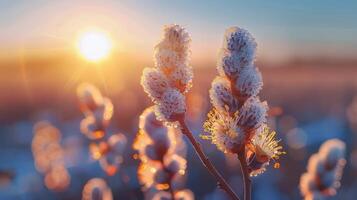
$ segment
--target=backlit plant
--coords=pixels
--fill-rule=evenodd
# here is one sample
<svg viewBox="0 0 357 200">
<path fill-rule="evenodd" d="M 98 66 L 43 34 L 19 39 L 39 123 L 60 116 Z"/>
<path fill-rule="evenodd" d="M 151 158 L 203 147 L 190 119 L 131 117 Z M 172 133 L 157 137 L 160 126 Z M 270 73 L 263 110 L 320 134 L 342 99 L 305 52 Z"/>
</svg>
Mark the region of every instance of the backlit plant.
<svg viewBox="0 0 357 200">
<path fill-rule="evenodd" d="M 80 126 L 82 133 L 92 141 L 89 147 L 91 157 L 95 160 L 99 160 L 100 165 L 107 174 L 111 176 L 117 172 L 123 160 L 123 154 L 127 140 L 123 134 L 119 133 L 109 135 L 107 129 L 108 126 L 113 115 L 113 105 L 109 98 L 103 97 L 99 90 L 97 88 L 90 84 L 85 83 L 80 85 L 77 90 L 80 107 L 85 117 L 81 122 Z"/>
<path fill-rule="evenodd" d="M 275 137 L 276 133 L 268 128 L 267 121 L 267 114 L 268 108 L 267 103 L 260 100 L 258 94 L 262 87 L 262 77 L 254 62 L 257 44 L 248 31 L 237 27 L 232 27 L 226 31 L 217 66 L 219 76 L 213 81 L 210 96 L 214 109 L 208 114 L 208 118 L 204 125 L 205 130 L 209 134 L 203 134 L 202 138 L 211 140 L 222 152 L 236 154 L 241 164 L 245 188 L 245 199 L 251 199 L 251 181 L 249 175 L 257 175 L 265 171 L 266 167 L 271 160 L 276 161 L 284 152 Z M 185 122 L 186 103 L 185 96 L 192 84 L 192 71 L 189 61 L 190 38 L 185 29 L 177 25 L 169 25 L 164 28 L 163 38 L 155 48 L 155 68 L 145 68 L 143 74 L 141 82 L 145 91 L 155 104 L 155 109 L 157 117 L 166 123 L 177 125 L 181 130 L 183 134 L 187 136 L 204 165 L 216 179 L 220 187 L 227 192 L 231 198 L 238 200 L 237 196 L 208 159 L 188 128 Z"/>
<path fill-rule="evenodd" d="M 146 199 L 170 199 L 191 200 L 194 198 L 192 192 L 187 189 L 183 189 L 183 180 L 186 170 L 186 164 L 187 162 L 185 158 L 186 152 L 186 146 L 182 139 L 182 136 L 176 128 L 165 126 L 162 122 L 157 120 L 152 107 L 149 107 L 144 111 L 140 117 L 139 126 L 139 132 L 136 137 L 135 141 L 133 145 L 134 149 L 138 151 L 137 155 L 141 162 L 138 168 L 138 177 L 141 184 L 142 184 Z"/>
</svg>

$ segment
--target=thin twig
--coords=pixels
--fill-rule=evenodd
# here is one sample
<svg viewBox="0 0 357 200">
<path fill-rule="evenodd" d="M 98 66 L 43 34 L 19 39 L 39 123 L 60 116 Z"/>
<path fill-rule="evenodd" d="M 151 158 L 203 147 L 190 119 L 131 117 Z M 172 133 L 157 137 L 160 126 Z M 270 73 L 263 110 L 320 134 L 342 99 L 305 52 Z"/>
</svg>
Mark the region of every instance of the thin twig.
<svg viewBox="0 0 357 200">
<path fill-rule="evenodd" d="M 184 120 L 185 119 L 180 119 L 179 121 L 181 128 L 182 133 L 187 136 L 194 148 L 201 161 L 206 168 L 217 181 L 218 186 L 223 190 L 234 200 L 239 200 L 239 198 L 221 175 L 210 161 L 203 151 L 200 145 L 196 140 L 191 132 L 188 128 Z"/>
<path fill-rule="evenodd" d="M 238 154 L 238 158 L 240 162 L 242 174 L 243 175 L 244 187 L 244 200 L 251 200 L 251 180 L 249 174 L 247 165 L 246 160 L 245 152 L 243 151 L 241 151 L 243 152 Z"/>
</svg>

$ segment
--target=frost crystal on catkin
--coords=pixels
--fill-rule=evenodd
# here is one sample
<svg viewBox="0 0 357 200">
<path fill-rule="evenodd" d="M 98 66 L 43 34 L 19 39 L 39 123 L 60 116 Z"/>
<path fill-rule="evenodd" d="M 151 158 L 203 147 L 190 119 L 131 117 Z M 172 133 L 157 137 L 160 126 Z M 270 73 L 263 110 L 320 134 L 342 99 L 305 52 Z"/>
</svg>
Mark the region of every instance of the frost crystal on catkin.
<svg viewBox="0 0 357 200">
<path fill-rule="evenodd" d="M 177 120 L 177 116 L 182 114 L 186 111 L 185 96 L 184 94 L 191 88 L 193 75 L 191 66 L 189 64 L 189 49 L 191 40 L 185 29 L 178 25 L 169 25 L 164 27 L 163 36 L 159 43 L 155 47 L 154 59 L 155 61 L 155 68 L 145 68 L 141 79 L 141 83 L 144 89 L 144 90 L 155 104 L 155 111 L 160 121 L 173 122 Z"/>
<path fill-rule="evenodd" d="M 154 111 L 154 107 L 149 107 L 144 111 L 140 117 L 139 126 L 139 132 L 136 137 L 133 148 L 138 151 L 137 158 L 139 158 L 141 162 L 138 169 L 138 175 L 139 181 L 142 185 L 148 199 L 160 199 L 164 198 L 173 199 L 178 199 L 181 193 L 180 192 L 183 185 L 183 179 L 186 169 L 186 161 L 185 157 L 186 153 L 186 147 L 181 135 L 178 131 L 172 127 L 166 127 L 161 121 L 157 120 Z M 173 193 L 175 197 L 171 197 Z M 192 198 L 185 198 L 191 200 Z"/>
<path fill-rule="evenodd" d="M 168 115 L 170 119 L 176 115 L 182 114 L 186 111 L 185 98 L 182 93 L 174 89 L 170 89 L 164 92 L 161 100 L 155 110 L 157 114 L 159 120 L 163 120 L 168 119 Z"/>
<path fill-rule="evenodd" d="M 150 97 L 153 101 L 159 101 L 162 97 L 164 93 L 169 87 L 169 83 L 163 73 L 157 69 L 151 68 L 145 68 L 143 72 L 141 83 L 143 86 L 144 90 Z"/>
<path fill-rule="evenodd" d="M 245 30 L 237 27 L 233 27 L 226 30 L 222 46 L 217 63 L 217 70 L 219 75 L 213 80 L 211 89 L 209 91 L 211 102 L 214 108 L 208 115 L 208 119 L 204 125 L 205 130 L 208 134 L 201 137 L 210 140 L 216 145 L 218 149 L 226 153 L 232 153 L 239 154 L 243 152 L 247 160 L 248 170 L 252 176 L 262 173 L 271 160 L 276 160 L 280 155 L 284 154 L 282 147 L 278 145 L 279 141 L 275 139 L 275 132 L 270 132 L 267 126 L 267 117 L 268 107 L 267 102 L 261 101 L 258 95 L 263 85 L 261 73 L 254 64 L 257 44 L 251 34 Z"/>
<path fill-rule="evenodd" d="M 321 145 L 319 152 L 311 156 L 308 162 L 307 168 L 307 172 L 303 174 L 300 179 L 300 190 L 302 194 L 306 200 L 322 199 L 324 197 L 333 196 L 336 194 L 336 190 L 340 187 L 340 182 L 346 161 L 344 157 L 346 148 L 344 142 L 337 139 L 330 139 Z"/>
</svg>

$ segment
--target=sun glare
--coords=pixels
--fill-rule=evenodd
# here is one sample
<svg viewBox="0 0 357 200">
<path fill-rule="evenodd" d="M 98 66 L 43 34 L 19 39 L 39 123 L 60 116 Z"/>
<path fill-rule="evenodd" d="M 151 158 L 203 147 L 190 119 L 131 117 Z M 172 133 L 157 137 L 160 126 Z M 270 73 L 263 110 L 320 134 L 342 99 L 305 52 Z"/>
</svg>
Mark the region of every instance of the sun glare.
<svg viewBox="0 0 357 200">
<path fill-rule="evenodd" d="M 112 45 L 110 39 L 105 33 L 97 32 L 87 32 L 80 37 L 78 43 L 78 49 L 80 54 L 86 59 L 90 61 L 98 61 L 108 56 L 112 47 Z"/>
</svg>

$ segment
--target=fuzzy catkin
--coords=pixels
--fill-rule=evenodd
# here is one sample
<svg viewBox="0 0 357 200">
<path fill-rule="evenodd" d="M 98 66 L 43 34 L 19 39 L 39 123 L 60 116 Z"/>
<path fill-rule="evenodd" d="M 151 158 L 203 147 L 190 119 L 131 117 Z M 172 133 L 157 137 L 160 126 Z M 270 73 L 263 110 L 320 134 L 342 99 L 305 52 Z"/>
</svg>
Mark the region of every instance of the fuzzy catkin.
<svg viewBox="0 0 357 200">
<path fill-rule="evenodd" d="M 100 92 L 96 87 L 92 85 L 87 83 L 82 83 L 84 84 L 79 85 L 77 89 L 77 94 L 80 106 L 85 117 L 81 122 L 80 126 L 81 132 L 85 135 L 90 139 L 102 139 L 105 135 L 105 130 L 108 126 L 112 118 L 114 109 L 113 110 L 113 105 L 110 99 L 102 96 Z"/>
<path fill-rule="evenodd" d="M 300 190 L 305 199 L 306 200 L 322 199 L 329 196 L 334 196 L 340 186 L 340 182 L 346 161 L 344 157 L 346 147 L 345 146 L 344 142 L 338 139 L 331 139 L 321 144 L 319 151 L 311 156 L 308 162 L 307 168 L 307 172 L 303 174 L 300 179 Z"/>
<path fill-rule="evenodd" d="M 211 135 L 222 135 L 219 137 L 228 137 L 227 139 L 221 141 L 232 140 L 243 140 L 241 141 L 235 141 L 234 143 L 241 146 L 223 148 L 223 146 L 230 143 L 215 143 L 221 149 L 234 149 L 239 151 L 247 138 L 251 138 L 251 131 L 241 131 L 236 133 L 234 137 L 226 131 L 234 129 L 239 130 L 249 130 L 254 129 L 266 122 L 266 117 L 267 107 L 266 103 L 262 103 L 256 95 L 258 94 L 262 85 L 261 74 L 253 64 L 256 52 L 256 42 L 249 32 L 243 29 L 236 27 L 227 28 L 224 38 L 223 43 L 218 60 L 217 69 L 219 76 L 214 79 L 210 92 L 211 103 L 218 112 L 228 114 L 219 114 L 233 119 L 222 120 L 225 121 L 235 121 L 230 123 L 232 127 L 222 131 L 220 133 L 212 132 Z M 229 151 L 232 153 L 238 153 L 236 152 Z"/>
<path fill-rule="evenodd" d="M 154 113 L 154 107 L 149 107 L 144 111 L 140 117 L 139 126 L 140 130 L 136 137 L 133 148 L 138 151 L 138 157 L 141 162 L 138 169 L 139 182 L 143 185 L 143 190 L 146 191 L 146 195 L 150 199 L 160 199 L 164 198 L 173 199 L 177 199 L 182 187 L 178 187 L 178 185 L 182 185 L 182 178 L 186 170 L 186 164 L 187 162 L 185 158 L 186 150 L 185 145 L 183 142 L 181 134 L 177 132 L 177 130 L 172 127 L 167 127 L 160 121 L 156 117 Z M 190 200 L 194 198 L 185 198 L 184 199 Z M 172 191 L 175 196 L 172 198 Z"/>
<path fill-rule="evenodd" d="M 92 141 L 89 147 L 91 156 L 94 160 L 98 160 L 101 167 L 108 175 L 112 176 L 118 171 L 123 160 L 123 155 L 127 140 L 124 134 L 118 133 L 109 135 L 107 129 L 113 116 L 114 107 L 110 99 L 106 97 L 104 97 L 96 87 L 88 83 L 83 83 L 77 87 L 77 94 L 80 106 L 81 109 L 85 117 L 80 124 L 80 131 Z"/>
<path fill-rule="evenodd" d="M 277 158 L 284 153 L 275 138 L 275 133 L 261 127 L 266 127 L 268 107 L 267 102 L 262 102 L 258 96 L 263 85 L 262 76 L 258 68 L 254 64 L 257 44 L 254 38 L 247 30 L 237 27 L 231 27 L 226 30 L 219 56 L 217 66 L 218 76 L 213 80 L 211 88 L 209 92 L 213 109 L 208 115 L 208 119 L 204 125 L 205 131 L 210 134 L 201 136 L 210 140 L 216 145 L 218 149 L 226 153 L 231 153 L 238 154 L 243 152 L 246 154 L 248 169 L 251 175 L 256 175 L 263 172 L 271 159 Z"/>
<path fill-rule="evenodd" d="M 173 122 L 177 120 L 177 116 L 185 113 L 186 109 L 185 95 L 191 87 L 193 75 L 191 66 L 189 65 L 190 43 L 191 40 L 188 34 L 184 28 L 178 25 L 168 25 L 164 27 L 163 36 L 159 43 L 155 47 L 154 57 L 155 63 L 155 68 L 145 68 L 141 80 L 141 85 L 143 86 L 144 90 L 155 104 L 155 112 L 159 120 L 167 122 Z"/>
</svg>

